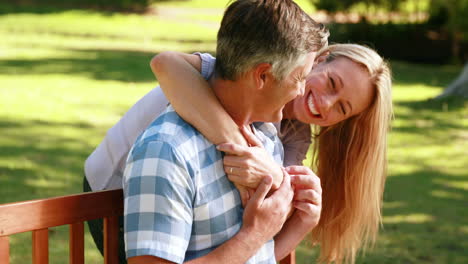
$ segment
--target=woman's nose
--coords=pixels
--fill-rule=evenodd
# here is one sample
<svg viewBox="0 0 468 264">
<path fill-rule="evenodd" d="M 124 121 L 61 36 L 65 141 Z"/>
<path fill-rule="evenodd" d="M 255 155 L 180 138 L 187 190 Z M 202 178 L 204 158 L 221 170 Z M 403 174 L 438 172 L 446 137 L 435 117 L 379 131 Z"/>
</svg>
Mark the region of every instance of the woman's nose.
<svg viewBox="0 0 468 264">
<path fill-rule="evenodd" d="M 303 81 L 300 85 L 298 93 L 298 96 L 304 96 L 305 94 L 306 83 L 304 82 Z"/>
<path fill-rule="evenodd" d="M 323 103 L 322 108 L 323 106 L 322 112 L 324 112 L 324 111 L 328 113 L 331 110 L 338 100 L 338 96 L 336 95 L 325 95 L 322 102 Z"/>
</svg>

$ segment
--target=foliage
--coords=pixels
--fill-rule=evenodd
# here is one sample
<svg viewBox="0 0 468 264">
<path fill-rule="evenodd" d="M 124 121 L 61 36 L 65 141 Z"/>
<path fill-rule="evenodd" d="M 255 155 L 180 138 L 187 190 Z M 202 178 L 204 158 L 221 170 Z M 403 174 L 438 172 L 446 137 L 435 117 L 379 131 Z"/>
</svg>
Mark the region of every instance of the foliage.
<svg viewBox="0 0 468 264">
<path fill-rule="evenodd" d="M 468 19 L 466 19 L 468 15 L 468 0 L 431 0 L 431 13 L 432 17 L 436 18 L 441 19 L 440 24 L 446 26 L 453 32 L 458 32 L 468 34 Z"/>
<path fill-rule="evenodd" d="M 381 24 L 359 23 L 351 24 L 330 24 L 328 25 L 332 33 L 330 37 L 330 42 L 355 42 L 367 45 L 376 49 L 386 58 L 425 63 L 446 63 L 450 62 L 451 54 L 451 40 L 448 33 L 436 27 L 426 24 L 395 24 L 393 23 Z M 460 59 L 464 56 L 468 56 L 468 42 L 460 42 Z"/>
<path fill-rule="evenodd" d="M 406 0 L 364 0 L 366 1 L 360 0 L 311 0 L 317 9 L 320 9 L 328 11 L 332 13 L 340 11 L 347 11 L 356 4 L 363 3 L 367 6 L 373 6 L 384 7 L 388 10 L 395 10 L 401 2 L 403 2 Z"/>
</svg>

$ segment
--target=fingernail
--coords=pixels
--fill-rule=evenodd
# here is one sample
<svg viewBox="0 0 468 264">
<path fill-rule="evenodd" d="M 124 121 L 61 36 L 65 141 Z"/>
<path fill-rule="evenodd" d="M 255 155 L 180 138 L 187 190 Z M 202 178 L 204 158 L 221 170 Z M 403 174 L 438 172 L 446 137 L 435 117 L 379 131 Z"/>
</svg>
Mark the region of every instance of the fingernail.
<svg viewBox="0 0 468 264">
<path fill-rule="evenodd" d="M 270 184 L 272 180 L 272 178 L 268 176 L 264 178 L 263 182 L 266 184 Z"/>
</svg>

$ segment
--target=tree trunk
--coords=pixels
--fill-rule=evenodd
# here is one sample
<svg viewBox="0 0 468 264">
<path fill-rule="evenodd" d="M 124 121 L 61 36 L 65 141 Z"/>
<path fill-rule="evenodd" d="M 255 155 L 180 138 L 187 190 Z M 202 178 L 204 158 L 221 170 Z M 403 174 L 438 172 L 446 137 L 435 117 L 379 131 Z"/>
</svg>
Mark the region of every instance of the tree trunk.
<svg viewBox="0 0 468 264">
<path fill-rule="evenodd" d="M 447 98 L 445 97 L 454 96 L 468 98 L 468 62 L 467 62 L 464 67 L 460 75 L 443 91 L 443 93 L 436 97 L 436 99 Z"/>
</svg>

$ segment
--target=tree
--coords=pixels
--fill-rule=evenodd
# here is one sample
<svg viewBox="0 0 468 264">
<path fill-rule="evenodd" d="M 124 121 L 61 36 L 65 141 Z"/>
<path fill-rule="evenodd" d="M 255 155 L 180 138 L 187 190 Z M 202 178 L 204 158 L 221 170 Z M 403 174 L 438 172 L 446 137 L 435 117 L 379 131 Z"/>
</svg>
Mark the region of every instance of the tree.
<svg viewBox="0 0 468 264">
<path fill-rule="evenodd" d="M 468 63 L 467 61 L 460 75 L 443 91 L 444 92 L 435 98 L 437 99 L 441 99 L 446 98 L 451 96 L 462 97 L 468 99 Z"/>
<path fill-rule="evenodd" d="M 441 21 L 451 36 L 452 42 L 452 56 L 458 63 L 461 57 L 460 50 L 461 42 L 467 38 L 468 38 L 468 0 L 431 0 L 431 17 L 436 17 L 441 14 L 445 14 L 443 19 Z M 468 98 L 468 61 L 466 61 L 463 69 L 459 76 L 437 97 L 438 99 L 453 96 Z M 461 58 L 465 60 L 468 58 Z"/>
<path fill-rule="evenodd" d="M 351 10 L 356 4 L 363 3 L 368 8 L 372 6 L 376 7 L 385 8 L 386 10 L 393 11 L 397 9 L 400 3 L 407 1 L 405 0 L 310 0 L 314 6 L 318 9 L 327 11 L 331 13 L 336 13 L 342 11 L 346 12 Z"/>
<path fill-rule="evenodd" d="M 429 20 L 434 17 L 440 16 L 442 13 L 444 17 L 441 22 L 443 27 L 448 31 L 451 37 L 452 41 L 452 55 L 455 60 L 460 60 L 460 46 L 462 41 L 467 38 L 468 30 L 468 0 L 431 0 L 431 11 L 430 9 L 431 17 Z"/>
</svg>

